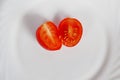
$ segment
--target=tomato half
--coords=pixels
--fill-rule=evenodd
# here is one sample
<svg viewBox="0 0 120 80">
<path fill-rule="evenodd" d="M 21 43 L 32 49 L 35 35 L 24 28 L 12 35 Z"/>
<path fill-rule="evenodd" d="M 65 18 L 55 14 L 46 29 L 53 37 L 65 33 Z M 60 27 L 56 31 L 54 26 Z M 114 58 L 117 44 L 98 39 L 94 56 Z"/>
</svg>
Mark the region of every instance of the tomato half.
<svg viewBox="0 0 120 80">
<path fill-rule="evenodd" d="M 38 41 L 41 46 L 48 50 L 57 50 L 61 48 L 62 44 L 60 38 L 59 40 L 59 35 L 58 30 L 56 26 L 53 22 L 47 21 L 49 22 L 47 22 L 43 24 L 37 29 L 36 33 L 36 37 Z"/>
<path fill-rule="evenodd" d="M 63 19 L 60 23 L 59 26 L 58 30 L 59 29 L 60 36 L 63 44 L 64 45 L 68 47 L 72 47 L 76 45 L 80 40 L 82 35 L 83 30 L 82 25 L 77 19 L 73 18 L 67 18 Z"/>
</svg>

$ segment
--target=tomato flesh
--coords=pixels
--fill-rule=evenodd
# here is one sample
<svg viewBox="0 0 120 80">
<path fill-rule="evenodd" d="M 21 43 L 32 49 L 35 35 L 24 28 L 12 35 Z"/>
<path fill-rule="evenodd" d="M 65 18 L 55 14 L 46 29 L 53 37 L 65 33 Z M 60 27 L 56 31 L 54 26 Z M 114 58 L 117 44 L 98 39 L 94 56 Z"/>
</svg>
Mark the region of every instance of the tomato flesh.
<svg viewBox="0 0 120 80">
<path fill-rule="evenodd" d="M 59 25 L 59 29 L 58 27 L 59 31 L 60 37 L 62 41 L 63 45 L 64 45 L 68 47 L 72 47 L 76 45 L 77 45 L 81 38 L 83 29 L 82 30 L 82 25 L 77 19 L 73 18 L 66 18 L 62 20 Z"/>
<path fill-rule="evenodd" d="M 37 29 L 36 33 L 36 37 L 38 41 L 41 46 L 48 50 L 59 50 L 61 48 L 62 44 L 60 38 L 59 40 L 59 35 L 58 30 L 56 26 L 53 22 L 47 21 L 49 22 L 47 22 L 43 24 Z"/>
</svg>

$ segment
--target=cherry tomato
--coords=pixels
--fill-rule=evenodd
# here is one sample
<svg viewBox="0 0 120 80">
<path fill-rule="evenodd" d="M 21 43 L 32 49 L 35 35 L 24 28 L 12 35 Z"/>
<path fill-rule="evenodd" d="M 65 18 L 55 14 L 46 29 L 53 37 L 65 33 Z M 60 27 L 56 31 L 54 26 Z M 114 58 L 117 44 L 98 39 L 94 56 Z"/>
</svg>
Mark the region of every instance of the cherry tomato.
<svg viewBox="0 0 120 80">
<path fill-rule="evenodd" d="M 60 38 L 59 40 L 59 35 L 58 30 L 56 26 L 53 22 L 47 21 L 49 22 L 47 22 L 43 24 L 37 29 L 36 33 L 36 37 L 38 41 L 41 46 L 48 50 L 59 50 L 61 48 L 62 44 Z"/>
<path fill-rule="evenodd" d="M 80 40 L 82 35 L 83 29 L 82 30 L 82 25 L 77 19 L 73 18 L 66 18 L 64 19 L 60 22 L 59 27 L 58 26 L 60 36 L 63 44 L 64 45 L 68 47 L 72 47 L 76 45 Z"/>
</svg>

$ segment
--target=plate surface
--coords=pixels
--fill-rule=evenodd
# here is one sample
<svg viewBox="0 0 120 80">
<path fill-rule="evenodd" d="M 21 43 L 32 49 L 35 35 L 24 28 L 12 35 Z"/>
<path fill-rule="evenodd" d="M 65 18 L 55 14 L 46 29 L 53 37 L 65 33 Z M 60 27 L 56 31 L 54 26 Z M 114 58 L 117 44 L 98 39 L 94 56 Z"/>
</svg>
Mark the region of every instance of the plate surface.
<svg viewBox="0 0 120 80">
<path fill-rule="evenodd" d="M 102 22 L 101 15 L 96 5 L 94 5 L 94 2 L 90 2 L 86 0 L 84 0 L 80 2 L 80 0 L 72 0 L 68 2 L 64 0 L 50 0 L 52 1 L 46 0 L 33 0 L 35 1 L 21 0 L 18 1 L 14 0 L 9 0 L 2 6 L 5 6 L 0 9 L 1 15 L 0 13 L 1 20 L 0 25 L 1 31 L 0 37 L 2 37 L 4 41 L 0 44 L 4 46 L 1 50 L 2 53 L 7 53 L 3 55 L 6 60 L 4 64 L 10 67 L 5 67 L 5 73 L 2 75 L 8 76 L 6 77 L 10 80 L 62 80 L 89 80 L 93 78 L 101 68 L 103 64 L 107 54 L 106 52 L 107 48 L 107 39 L 106 35 L 105 26 Z M 50 20 L 55 22 L 56 26 L 64 17 L 74 17 L 81 21 L 81 22 L 83 26 L 83 34 L 82 38 L 77 46 L 70 48 L 64 46 L 63 45 L 61 50 L 55 51 L 48 51 L 44 49 L 40 46 L 36 40 L 35 35 L 35 31 L 39 25 L 40 25 L 46 21 Z M 6 47 L 7 51 L 3 49 Z M 4 29 L 3 27 L 2 25 L 4 25 Z"/>
</svg>

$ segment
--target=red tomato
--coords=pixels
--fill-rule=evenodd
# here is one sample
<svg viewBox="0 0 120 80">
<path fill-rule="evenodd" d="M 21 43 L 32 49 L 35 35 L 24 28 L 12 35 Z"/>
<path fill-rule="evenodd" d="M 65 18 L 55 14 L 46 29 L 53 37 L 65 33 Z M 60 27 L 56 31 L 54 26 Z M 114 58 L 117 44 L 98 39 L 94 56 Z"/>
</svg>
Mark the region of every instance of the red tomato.
<svg viewBox="0 0 120 80">
<path fill-rule="evenodd" d="M 50 22 L 47 22 L 43 24 L 37 29 L 36 33 L 36 37 L 39 43 L 40 45 L 41 43 L 41 46 L 48 50 L 57 50 L 61 48 L 62 44 L 60 38 L 59 40 L 59 35 L 58 30 L 55 24 L 49 21 Z"/>
<path fill-rule="evenodd" d="M 81 23 L 76 19 L 74 18 L 67 18 L 63 19 L 60 23 L 59 26 L 58 30 L 59 28 L 59 32 L 63 45 L 64 45 L 68 47 L 73 47 L 74 46 L 80 41 L 82 34 L 83 31 Z"/>
</svg>

